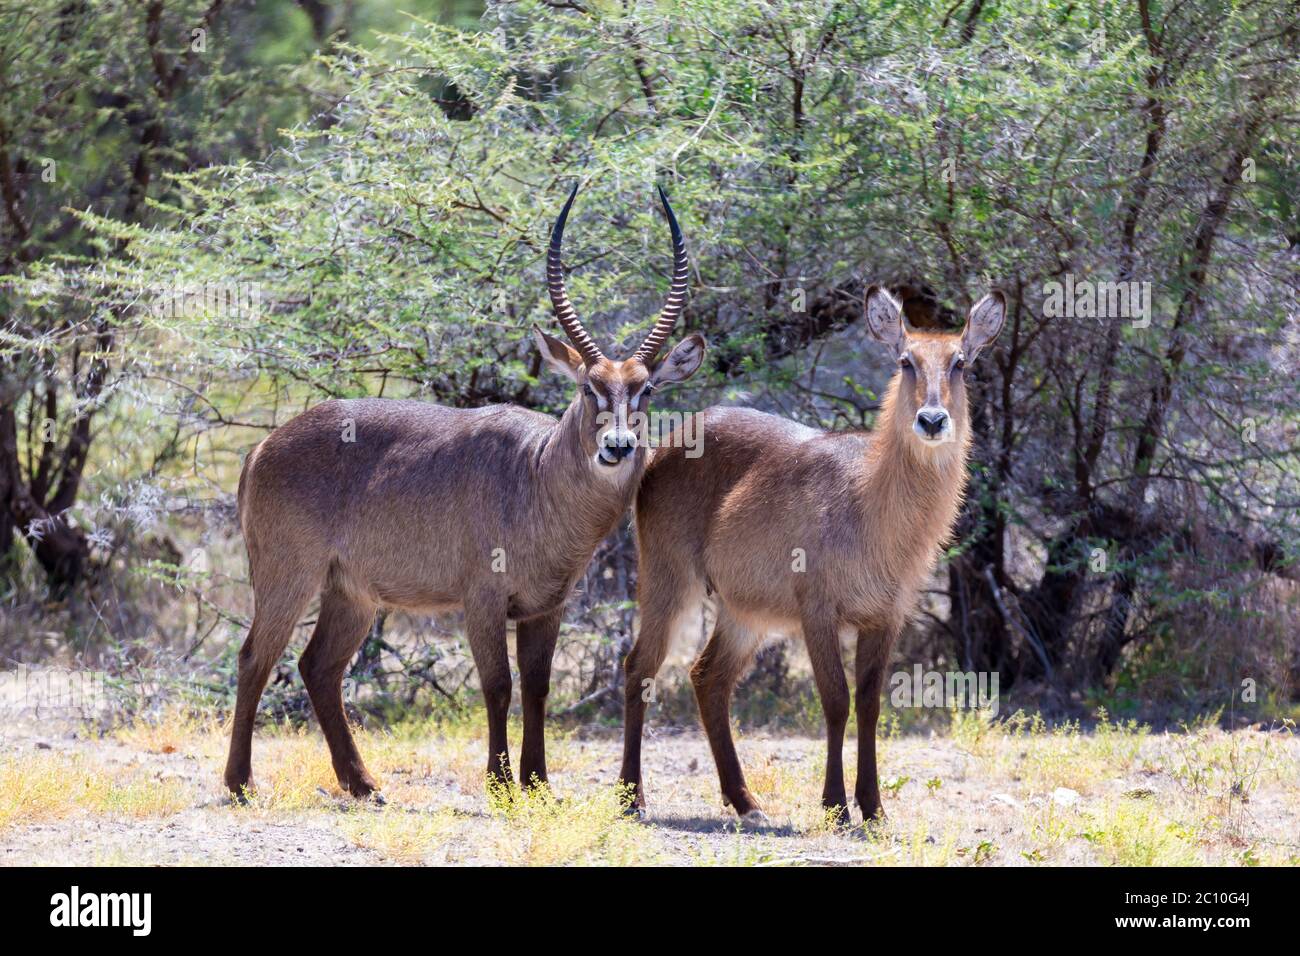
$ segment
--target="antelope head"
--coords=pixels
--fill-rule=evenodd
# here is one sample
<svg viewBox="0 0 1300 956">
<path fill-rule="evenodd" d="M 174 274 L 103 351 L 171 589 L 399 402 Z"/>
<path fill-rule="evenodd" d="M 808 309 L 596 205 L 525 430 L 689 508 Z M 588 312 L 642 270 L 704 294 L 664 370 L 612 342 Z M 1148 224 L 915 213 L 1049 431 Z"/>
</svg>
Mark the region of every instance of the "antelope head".
<svg viewBox="0 0 1300 956">
<path fill-rule="evenodd" d="M 659 194 L 671 231 L 674 259 L 672 282 L 665 306 L 648 336 L 631 357 L 620 361 L 605 356 L 579 320 L 566 292 L 561 255 L 563 230 L 577 191 L 576 184 L 553 227 L 547 258 L 548 288 L 556 317 L 572 344 L 567 344 L 534 327 L 535 340 L 546 365 L 576 382 L 579 392 L 574 401 L 581 416 L 581 441 L 597 469 L 615 469 L 631 460 L 641 442 L 632 422 L 643 422 L 651 394 L 661 386 L 687 379 L 701 366 L 706 348 L 703 337 L 695 333 L 680 341 L 663 359 L 656 358 L 676 325 L 684 307 L 688 281 L 688 262 L 683 237 L 665 192 L 660 187 Z"/>
<path fill-rule="evenodd" d="M 898 371 L 891 385 L 892 420 L 905 428 L 910 421 L 910 430 L 921 447 L 934 447 L 964 438 L 967 426 L 965 370 L 1000 331 L 1005 317 L 1005 299 L 1001 292 L 992 292 L 981 299 L 971 310 L 964 331 L 957 333 L 911 330 L 904 320 L 900 303 L 882 287 L 872 285 L 865 297 L 865 323 L 869 336 L 891 348 L 898 361 Z"/>
</svg>

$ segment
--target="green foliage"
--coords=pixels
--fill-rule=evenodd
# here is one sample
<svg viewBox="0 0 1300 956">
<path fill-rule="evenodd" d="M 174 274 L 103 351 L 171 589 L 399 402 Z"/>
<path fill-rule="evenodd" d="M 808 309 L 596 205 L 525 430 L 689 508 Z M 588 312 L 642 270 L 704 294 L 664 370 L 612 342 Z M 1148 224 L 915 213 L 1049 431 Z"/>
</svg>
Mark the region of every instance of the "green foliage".
<svg viewBox="0 0 1300 956">
<path fill-rule="evenodd" d="M 4 14 L 6 62 L 17 64 L 0 102 L 0 146 L 32 171 L 48 155 L 61 172 L 47 190 L 27 185 L 5 226 L 4 408 L 14 414 L 14 468 L 34 487 L 40 452 L 26 434 L 47 412 L 43 381 L 63 383 L 52 399 L 63 436 L 98 415 L 87 485 L 63 510 L 82 530 L 140 537 L 139 500 L 185 499 L 196 512 L 230 504 L 239 452 L 269 428 L 322 396 L 414 395 L 466 407 L 510 400 L 553 411 L 567 400 L 566 385 L 544 375 L 527 330 L 552 323 L 542 275 L 546 233 L 571 182 L 582 186 L 565 239 L 571 299 L 607 350 L 624 354 L 645 330 L 667 286 L 668 240 L 652 187 L 666 186 L 683 225 L 694 270 L 686 326 L 709 336 L 713 368 L 668 400 L 687 409 L 718 400 L 750 403 L 831 428 L 871 424 L 888 365 L 851 330 L 864 280 L 910 289 L 926 324 L 952 327 L 989 285 L 1009 291 L 1013 311 L 1002 339 L 971 373 L 978 442 L 967 516 L 951 549 L 950 610 L 931 607 L 935 652 L 1055 692 L 1108 684 L 1099 700 L 1130 709 L 1153 677 L 1168 701 L 1198 681 L 1217 690 L 1251 667 L 1283 697 L 1294 687 L 1294 603 L 1255 586 L 1294 563 L 1297 521 L 1296 375 L 1295 282 L 1297 186 L 1292 113 L 1298 66 L 1293 12 L 1269 3 L 906 5 L 878 0 L 489 3 L 480 20 L 475 5 L 362 3 L 341 33 L 292 5 L 258 5 L 213 22 L 204 55 L 189 56 L 186 37 L 208 7 L 191 1 L 168 6 L 154 41 L 139 5 L 111 2 L 71 15 L 51 3 Z M 1150 283 L 1151 321 L 1051 314 L 1045 284 L 1065 278 Z M 1230 654 L 1203 636 L 1241 620 Z M 106 566 L 126 558 L 99 538 L 87 551 Z M 154 52 L 184 79 L 169 87 Z M 1088 565 L 1095 547 L 1108 558 L 1102 572 Z"/>
</svg>

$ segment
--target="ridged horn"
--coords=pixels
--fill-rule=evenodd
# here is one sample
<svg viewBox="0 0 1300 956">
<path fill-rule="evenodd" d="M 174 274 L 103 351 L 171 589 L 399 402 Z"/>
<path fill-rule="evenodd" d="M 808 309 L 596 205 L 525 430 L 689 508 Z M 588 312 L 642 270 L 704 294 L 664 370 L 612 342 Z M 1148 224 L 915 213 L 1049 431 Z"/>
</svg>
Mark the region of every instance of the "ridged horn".
<svg viewBox="0 0 1300 956">
<path fill-rule="evenodd" d="M 590 335 L 580 322 L 567 294 L 561 255 L 563 233 L 567 218 L 579 187 L 575 184 L 552 230 L 547 256 L 547 277 L 548 289 L 556 317 L 571 341 L 582 357 L 588 367 L 603 358 L 602 353 Z"/>
<path fill-rule="evenodd" d="M 648 336 L 635 353 L 635 357 L 648 365 L 667 341 L 683 311 L 688 287 L 689 263 L 682 234 L 665 191 L 659 186 L 658 191 L 671 231 L 674 259 L 672 282 L 664 308 Z"/>
</svg>

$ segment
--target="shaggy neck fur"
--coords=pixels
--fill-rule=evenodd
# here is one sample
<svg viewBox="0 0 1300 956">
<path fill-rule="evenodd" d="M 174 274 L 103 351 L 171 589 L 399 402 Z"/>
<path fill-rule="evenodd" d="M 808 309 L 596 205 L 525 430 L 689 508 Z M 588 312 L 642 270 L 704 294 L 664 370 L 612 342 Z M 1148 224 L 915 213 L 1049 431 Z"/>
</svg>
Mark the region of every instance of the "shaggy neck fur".
<svg viewBox="0 0 1300 956">
<path fill-rule="evenodd" d="M 887 389 L 875 430 L 867 451 L 857 492 L 870 530 L 867 540 L 881 563 L 875 566 L 891 569 L 903 577 L 924 575 L 932 567 L 939 547 L 949 538 L 964 496 L 970 440 L 968 415 L 964 402 L 953 416 L 953 440 L 928 448 L 913 432 L 911 416 L 900 410 L 901 374 L 895 374 Z"/>
<path fill-rule="evenodd" d="M 606 473 L 597 470 L 607 467 L 595 463 L 583 440 L 584 435 L 590 428 L 587 418 L 588 410 L 580 395 L 574 399 L 555 427 L 543 441 L 537 460 L 542 508 L 552 532 L 569 540 L 572 558 L 585 566 L 595 547 L 614 527 L 629 507 L 645 465 L 645 449 L 640 447 L 622 464 L 608 468 Z"/>
</svg>

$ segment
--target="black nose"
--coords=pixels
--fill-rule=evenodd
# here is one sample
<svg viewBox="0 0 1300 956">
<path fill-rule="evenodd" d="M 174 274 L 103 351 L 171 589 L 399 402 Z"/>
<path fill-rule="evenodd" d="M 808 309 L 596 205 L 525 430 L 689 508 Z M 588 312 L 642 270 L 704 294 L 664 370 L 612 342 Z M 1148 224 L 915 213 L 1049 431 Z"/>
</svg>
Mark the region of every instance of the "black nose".
<svg viewBox="0 0 1300 956">
<path fill-rule="evenodd" d="M 926 434 L 931 437 L 938 435 L 946 423 L 948 418 L 947 413 L 941 410 L 922 410 L 917 413 L 917 420 Z"/>
<path fill-rule="evenodd" d="M 617 460 L 622 460 L 634 452 L 636 448 L 636 436 L 628 436 L 605 441 L 605 450 L 607 455 Z"/>
</svg>

